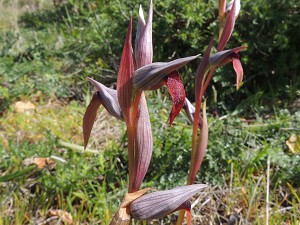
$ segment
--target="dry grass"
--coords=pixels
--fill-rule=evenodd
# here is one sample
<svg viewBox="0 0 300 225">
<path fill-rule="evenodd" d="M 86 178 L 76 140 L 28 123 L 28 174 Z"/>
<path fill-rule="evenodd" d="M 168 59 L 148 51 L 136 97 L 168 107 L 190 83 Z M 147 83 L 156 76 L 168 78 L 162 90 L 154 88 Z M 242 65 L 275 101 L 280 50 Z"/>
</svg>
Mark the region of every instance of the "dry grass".
<svg viewBox="0 0 300 225">
<path fill-rule="evenodd" d="M 223 188 L 219 186 L 210 187 L 207 191 L 198 196 L 192 204 L 194 217 L 193 224 L 201 224 L 208 225 L 212 224 L 233 225 L 237 224 L 241 225 L 260 224 L 264 224 L 299 225 L 300 219 L 300 202 L 295 201 L 297 197 L 292 194 L 290 190 L 279 187 L 275 193 L 271 193 L 269 205 L 269 215 L 267 216 L 266 210 L 267 202 L 265 197 L 266 195 L 266 184 L 261 177 L 257 179 L 257 183 L 248 184 L 244 186 L 231 189 Z"/>
<path fill-rule="evenodd" d="M 125 130 L 123 125 L 122 127 L 122 122 L 117 120 L 110 115 L 109 115 L 107 111 L 102 108 L 98 111 L 98 116 L 93 127 L 93 128 L 88 146 L 88 148 L 96 149 L 99 150 L 103 149 L 113 143 L 118 143 L 118 140 L 120 140 Z"/>
<path fill-rule="evenodd" d="M 3 31 L 10 30 L 14 30 L 15 32 L 19 32 L 19 24 L 18 26 L 19 18 L 26 12 L 27 12 L 31 13 L 37 10 L 42 9 L 53 7 L 52 1 L 40 0 L 0 0 L 0 29 Z"/>
<path fill-rule="evenodd" d="M 47 137 L 49 132 L 63 141 L 83 146 L 82 127 L 81 128 L 82 119 L 85 109 L 85 107 L 74 102 L 69 105 L 53 100 L 55 101 L 50 101 L 46 104 L 34 103 L 35 108 L 22 112 L 16 112 L 13 106 L 11 111 L 6 113 L 4 117 L 0 118 L 1 127 L 0 136 L 0 143 L 8 149 L 8 140 L 14 140 L 18 142 L 28 141 L 31 143 L 36 143 L 43 140 Z M 107 113 L 102 107 L 99 110 L 97 119 L 94 125 L 90 139 L 88 148 L 100 150 L 108 147 L 111 143 L 120 139 L 124 131 L 120 122 Z"/>
</svg>

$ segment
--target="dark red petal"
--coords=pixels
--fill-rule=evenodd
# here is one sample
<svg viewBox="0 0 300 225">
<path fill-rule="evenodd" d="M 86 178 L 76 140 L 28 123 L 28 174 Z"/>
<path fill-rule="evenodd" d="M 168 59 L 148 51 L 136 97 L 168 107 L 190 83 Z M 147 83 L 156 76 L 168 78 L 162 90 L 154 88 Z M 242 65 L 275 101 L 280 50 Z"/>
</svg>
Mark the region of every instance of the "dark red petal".
<svg viewBox="0 0 300 225">
<path fill-rule="evenodd" d="M 240 85 L 241 81 L 242 83 L 243 75 L 243 69 L 240 61 L 239 58 L 238 54 L 234 53 L 232 55 L 232 59 L 233 67 L 236 73 L 236 86 L 237 90 L 239 89 Z"/>
<path fill-rule="evenodd" d="M 232 8 L 226 18 L 226 20 L 224 28 L 220 39 L 219 42 L 217 49 L 217 51 L 222 51 L 226 45 L 233 31 L 235 23 L 236 17 L 235 18 L 236 10 L 236 5 L 234 2 Z"/>
<path fill-rule="evenodd" d="M 91 101 L 86 110 L 85 114 L 83 118 L 83 130 L 84 144 L 84 148 L 86 148 L 94 122 L 96 117 L 97 111 L 98 109 L 102 103 L 101 99 L 97 93 L 94 93 L 94 94 Z"/>
<path fill-rule="evenodd" d="M 170 125 L 172 124 L 175 118 L 179 113 L 184 104 L 185 100 L 185 92 L 183 84 L 180 78 L 180 76 L 177 70 L 171 72 L 167 77 L 166 85 L 169 93 L 170 93 L 172 100 L 172 109 L 169 117 Z"/>
<path fill-rule="evenodd" d="M 132 84 L 132 78 L 134 70 L 133 54 L 132 45 L 131 40 L 132 42 L 132 18 L 130 18 L 130 23 L 129 21 L 128 29 L 125 41 L 119 70 L 118 74 L 117 85 L 117 93 L 118 99 L 124 118 L 127 124 L 131 119 L 130 118 L 130 109 L 132 102 L 132 93 L 133 89 Z"/>
</svg>

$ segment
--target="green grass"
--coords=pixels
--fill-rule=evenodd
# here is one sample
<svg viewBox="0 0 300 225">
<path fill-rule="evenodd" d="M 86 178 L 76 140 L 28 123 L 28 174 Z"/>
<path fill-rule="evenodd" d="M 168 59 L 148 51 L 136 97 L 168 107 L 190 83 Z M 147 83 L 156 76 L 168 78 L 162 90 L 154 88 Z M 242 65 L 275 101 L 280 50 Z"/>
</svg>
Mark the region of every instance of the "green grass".
<svg viewBox="0 0 300 225">
<path fill-rule="evenodd" d="M 114 37 L 115 33 L 125 33 L 128 17 L 119 11 L 128 11 L 133 7 L 128 3 L 111 3 L 101 7 L 96 4 L 93 12 L 93 5 L 80 4 L 84 1 L 71 1 L 67 4 L 57 8 L 45 1 L 33 0 L 5 1 L 0 1 L 0 168 L 0 224 L 38 224 L 46 221 L 55 223 L 62 218 L 51 216 L 49 210 L 62 210 L 72 215 L 74 224 L 108 224 L 112 215 L 116 210 L 127 189 L 127 148 L 125 125 L 112 118 L 101 108 L 87 150 L 83 151 L 83 144 L 81 122 L 85 108 L 84 101 L 89 102 L 90 94 L 85 78 L 89 76 L 107 84 L 115 83 L 117 67 L 124 36 Z M 213 109 L 208 109 L 210 130 L 208 150 L 197 181 L 209 184 L 211 188 L 205 193 L 200 195 L 193 211 L 195 224 L 226 223 L 229 216 L 235 213 L 240 217 L 240 224 L 266 224 L 266 205 L 270 204 L 269 224 L 289 224 L 298 225 L 300 218 L 300 151 L 291 152 L 285 143 L 292 134 L 300 135 L 300 112 L 291 112 L 274 107 L 272 112 L 259 100 L 274 95 L 260 91 L 258 86 L 251 95 L 238 105 L 234 112 L 220 118 L 211 116 Z M 166 121 L 172 104 L 165 95 L 158 92 L 147 95 L 154 139 L 154 150 L 151 164 L 143 185 L 161 190 L 185 184 L 190 158 L 192 130 L 182 112 L 171 128 Z M 192 48 L 198 51 L 205 46 L 206 38 L 217 25 L 205 20 L 204 15 L 195 18 L 192 12 L 188 14 L 176 12 L 190 19 L 199 21 L 185 28 L 187 33 L 178 33 L 176 43 L 169 37 L 158 35 L 161 23 L 164 27 L 167 19 L 169 32 L 178 22 L 172 11 L 166 14 L 166 19 L 161 15 L 173 1 L 157 3 L 157 19 L 164 19 L 154 25 L 156 39 L 155 50 L 157 59 L 161 61 L 182 49 L 190 49 L 189 39 L 193 39 Z M 225 114 L 233 105 L 217 100 L 237 95 L 250 92 L 245 88 L 236 93 L 235 88 L 223 75 L 217 74 L 214 78 L 216 82 L 221 78 L 221 86 L 228 87 L 227 91 L 219 91 L 213 103 L 215 108 L 222 109 Z M 55 161 L 55 167 L 36 168 L 23 162 L 33 157 L 47 157 Z M 23 113 L 15 113 L 14 102 L 19 101 L 32 101 L 36 109 Z M 267 185 L 267 161 L 269 157 L 270 161 L 269 203 L 266 199 Z M 174 214 L 153 224 L 168 224 L 175 219 Z M 205 22 L 208 27 L 203 36 L 198 34 L 198 27 Z M 249 109 L 259 114 L 244 118 L 242 113 Z M 250 64 L 250 58 L 243 56 L 244 62 Z M 187 84 L 187 89 L 192 89 L 193 84 Z M 293 89 L 297 88 L 297 82 L 294 82 Z M 166 43 L 165 48 L 157 44 Z M 191 81 L 190 76 L 182 80 Z M 260 112 L 269 112 L 261 116 Z M 288 64 L 282 59 L 280 63 Z"/>
<path fill-rule="evenodd" d="M 17 113 L 13 111 L 7 112 L 1 119 L 1 141 L 0 148 L 1 158 L 0 163 L 1 167 L 0 190 L 1 194 L 0 205 L 0 224 L 20 224 L 31 223 L 35 219 L 47 219 L 47 213 L 49 209 L 61 209 L 71 213 L 74 220 L 80 223 L 96 223 L 96 219 L 108 222 L 111 215 L 116 208 L 121 197 L 116 187 L 126 188 L 123 180 L 119 180 L 118 175 L 126 176 L 122 168 L 114 168 L 119 166 L 116 158 L 111 157 L 117 155 L 117 144 L 113 144 L 109 141 L 103 142 L 101 146 L 110 145 L 111 150 L 106 152 L 100 149 L 94 154 L 73 148 L 74 144 L 82 144 L 81 120 L 84 107 L 75 102 L 65 105 L 54 102 L 50 104 L 39 105 L 33 112 Z M 52 157 L 56 162 L 55 169 L 38 169 L 33 166 L 24 166 L 24 160 L 32 157 Z M 63 147 L 61 139 L 69 142 L 69 148 Z"/>
<path fill-rule="evenodd" d="M 111 123 L 115 123 L 116 129 L 122 131 L 118 137 L 112 136 L 110 132 L 106 133 L 108 142 L 95 144 L 99 140 L 103 140 L 105 129 L 94 128 L 89 149 L 98 150 L 96 154 L 81 151 L 82 142 L 81 133 L 81 120 L 85 107 L 73 101 L 68 105 L 55 102 L 49 103 L 38 103 L 35 111 L 20 113 L 10 110 L 0 118 L 1 129 L 0 192 L 0 224 L 22 224 L 31 223 L 35 220 L 43 221 L 50 218 L 48 211 L 52 209 L 59 209 L 71 214 L 74 222 L 81 224 L 95 224 L 100 221 L 106 225 L 115 211 L 126 190 L 127 184 L 127 171 L 126 140 L 123 136 L 125 127 L 112 118 Z M 299 220 L 299 180 L 300 174 L 299 153 L 290 152 L 285 143 L 292 133 L 300 134 L 300 114 L 291 114 L 284 110 L 276 112 L 270 119 L 257 118 L 247 123 L 245 119 L 236 117 L 218 118 L 209 117 L 210 135 L 208 151 L 197 181 L 208 183 L 213 187 L 218 186 L 223 193 L 222 202 L 226 209 L 221 214 L 220 210 L 210 211 L 206 210 L 221 207 L 214 205 L 200 211 L 196 218 L 210 219 L 216 222 L 228 217 L 237 210 L 242 221 L 249 221 L 253 224 L 264 224 L 266 200 L 266 184 L 267 158 L 270 157 L 271 164 L 270 177 L 270 224 L 279 224 L 276 222 L 290 220 L 293 225 Z M 159 98 L 154 95 L 148 95 L 151 119 L 154 136 L 154 149 L 153 158 L 144 185 L 162 189 L 184 184 L 188 167 L 191 127 L 182 113 L 171 128 L 166 123 L 170 106 L 169 100 Z M 38 169 L 34 166 L 24 166 L 24 160 L 32 157 L 51 157 L 56 163 L 55 168 Z M 97 123 L 99 127 L 109 118 L 101 109 L 99 113 L 100 117 Z M 212 197 L 217 202 L 216 193 L 212 192 Z M 233 191 L 228 196 L 226 190 L 235 190 L 239 191 Z M 201 202 L 194 207 L 200 207 Z M 165 219 L 165 224 L 170 220 Z"/>
</svg>

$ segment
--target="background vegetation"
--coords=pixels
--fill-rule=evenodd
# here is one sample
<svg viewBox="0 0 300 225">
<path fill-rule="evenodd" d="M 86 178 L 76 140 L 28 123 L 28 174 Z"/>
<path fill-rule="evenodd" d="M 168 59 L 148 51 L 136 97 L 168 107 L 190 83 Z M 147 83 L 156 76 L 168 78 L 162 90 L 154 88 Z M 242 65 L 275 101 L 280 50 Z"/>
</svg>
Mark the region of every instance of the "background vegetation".
<svg viewBox="0 0 300 225">
<path fill-rule="evenodd" d="M 130 11 L 136 19 L 139 1 L 97 1 L 57 0 L 53 1 L 33 0 L 1 0 L 0 5 L 0 192 L 0 224 L 36 224 L 58 220 L 48 209 L 62 210 L 71 214 L 74 223 L 107 224 L 125 191 L 127 169 L 125 127 L 101 111 L 88 152 L 82 152 L 81 119 L 90 96 L 90 87 L 85 77 L 92 77 L 108 86 L 115 87 L 117 72 Z M 198 177 L 198 181 L 220 186 L 222 194 L 237 188 L 237 192 L 224 195 L 220 204 L 203 209 L 195 207 L 197 218 L 201 221 L 212 221 L 223 224 L 234 213 L 238 214 L 241 221 L 249 221 L 255 224 L 264 224 L 267 160 L 270 159 L 271 169 L 270 199 L 272 212 L 270 223 L 276 224 L 280 221 L 296 225 L 300 218 L 299 212 L 300 196 L 300 149 L 299 145 L 300 125 L 299 103 L 300 91 L 300 73 L 299 50 L 300 24 L 299 17 L 300 5 L 297 0 L 281 1 L 243 0 L 241 13 L 228 49 L 241 43 L 249 48 L 240 54 L 245 74 L 243 86 L 236 93 L 234 72 L 229 65 L 216 71 L 208 96 L 210 135 L 207 155 Z M 216 36 L 218 27 L 217 14 L 217 1 L 196 1 L 192 3 L 182 0 L 154 1 L 154 61 L 165 61 L 194 54 L 203 53 L 212 35 Z M 166 123 L 171 103 L 163 91 L 147 94 L 154 136 L 154 150 L 152 162 L 144 184 L 162 189 L 185 183 L 189 160 L 191 129 L 183 113 L 170 128 Z M 198 61 L 181 70 L 188 97 L 193 100 L 194 77 Z M 33 157 L 49 157 L 55 160 L 55 165 L 39 169 L 23 162 Z M 18 112 L 16 101 L 32 102 L 35 108 Z M 295 145 L 286 145 L 286 140 L 296 135 Z M 213 189 L 211 198 L 217 202 L 219 192 Z M 142 2 L 145 10 L 148 3 Z"/>
</svg>

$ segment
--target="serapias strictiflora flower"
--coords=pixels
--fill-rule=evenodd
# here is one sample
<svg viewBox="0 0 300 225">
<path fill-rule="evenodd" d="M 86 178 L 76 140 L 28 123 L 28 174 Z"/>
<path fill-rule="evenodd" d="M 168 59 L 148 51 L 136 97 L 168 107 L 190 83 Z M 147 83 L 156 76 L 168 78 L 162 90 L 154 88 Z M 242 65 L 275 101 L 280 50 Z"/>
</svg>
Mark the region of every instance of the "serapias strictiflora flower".
<svg viewBox="0 0 300 225">
<path fill-rule="evenodd" d="M 153 193 L 146 194 L 135 200 L 131 203 L 130 207 L 130 211 L 133 218 L 140 220 L 147 220 L 158 219 L 171 213 L 175 211 L 183 209 L 190 212 L 191 207 L 187 201 L 194 195 L 202 190 L 207 187 L 207 185 L 201 184 L 196 184 L 192 185 L 179 187 L 169 190 L 152 192 Z"/>
<path fill-rule="evenodd" d="M 247 48 L 246 46 L 241 46 L 236 48 L 235 48 L 218 52 L 212 56 L 210 57 L 209 62 L 211 65 L 218 66 L 222 66 L 230 62 L 234 63 L 233 64 L 233 67 L 235 71 L 236 75 L 236 86 L 238 90 L 241 82 L 243 78 L 243 70 L 239 57 L 238 52 Z"/>
<path fill-rule="evenodd" d="M 84 146 L 86 149 L 90 135 L 96 116 L 98 108 L 102 105 L 103 105 L 106 110 L 113 116 L 117 118 L 117 119 L 124 120 L 123 117 L 119 103 L 117 98 L 117 94 L 116 90 L 111 89 L 100 83 L 90 78 L 87 79 L 95 86 L 97 90 L 94 94 L 91 101 L 86 110 L 85 114 L 83 118 L 83 128 Z"/>
<path fill-rule="evenodd" d="M 179 72 L 177 70 L 191 61 L 197 58 L 200 55 L 195 55 L 197 56 L 193 56 L 177 59 L 170 62 L 157 62 L 146 65 L 140 68 L 134 72 L 133 79 L 133 87 L 138 90 L 154 90 L 159 88 L 165 85 L 170 93 L 172 100 L 172 108 L 169 119 L 170 123 L 171 124 L 179 113 L 184 104 L 185 98 L 185 94 L 184 87 L 180 78 Z"/>
</svg>

